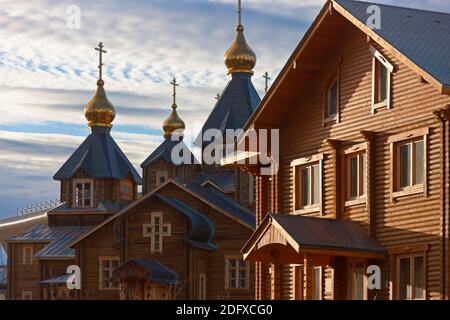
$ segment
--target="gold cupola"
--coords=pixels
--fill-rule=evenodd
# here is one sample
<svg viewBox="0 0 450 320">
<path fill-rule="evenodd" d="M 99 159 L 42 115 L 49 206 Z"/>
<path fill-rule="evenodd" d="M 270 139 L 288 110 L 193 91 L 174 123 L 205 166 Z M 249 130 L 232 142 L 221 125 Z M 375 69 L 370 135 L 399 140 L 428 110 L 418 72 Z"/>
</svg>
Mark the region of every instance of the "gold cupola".
<svg viewBox="0 0 450 320">
<path fill-rule="evenodd" d="M 236 28 L 237 33 L 234 41 L 231 46 L 226 52 L 224 56 L 224 61 L 226 66 L 228 70 L 228 74 L 238 73 L 240 72 L 245 73 L 249 73 L 253 74 L 253 70 L 256 64 L 257 60 L 256 55 L 246 42 L 244 34 L 244 27 L 241 22 L 242 11 L 241 2 L 242 1 L 238 0 L 238 24 Z"/>
<path fill-rule="evenodd" d="M 99 47 L 94 49 L 99 51 L 99 78 L 97 82 L 97 89 L 94 96 L 88 103 L 84 110 L 84 114 L 88 122 L 89 127 L 93 127 L 97 126 L 110 128 L 114 119 L 116 115 L 116 112 L 114 107 L 107 97 L 104 87 L 104 82 L 102 78 L 102 69 L 103 65 L 102 60 L 102 54 L 107 52 L 103 50 L 103 44 L 100 42 L 98 46 Z"/>
<path fill-rule="evenodd" d="M 166 138 L 166 139 L 171 137 L 174 133 L 180 136 L 182 136 L 183 132 L 185 128 L 185 124 L 183 120 L 178 116 L 176 109 L 177 109 L 176 98 L 176 88 L 178 85 L 176 79 L 174 79 L 171 83 L 173 87 L 173 98 L 172 111 L 168 118 L 163 122 L 164 137 Z"/>
</svg>

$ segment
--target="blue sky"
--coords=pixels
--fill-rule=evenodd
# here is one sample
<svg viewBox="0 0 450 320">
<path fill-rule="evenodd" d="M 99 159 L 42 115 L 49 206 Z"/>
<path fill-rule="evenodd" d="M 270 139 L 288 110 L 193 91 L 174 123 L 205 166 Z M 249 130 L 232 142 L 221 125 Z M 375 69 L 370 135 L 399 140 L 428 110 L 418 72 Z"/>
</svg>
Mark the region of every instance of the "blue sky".
<svg viewBox="0 0 450 320">
<path fill-rule="evenodd" d="M 47 0 L 26 1 L 2 0 L 0 11 L 0 151 L 0 218 L 13 215 L 18 207 L 58 198 L 60 184 L 52 180 L 52 176 L 88 134 L 83 109 L 94 93 L 97 73 L 97 55 L 93 48 L 102 40 L 106 48 L 104 76 L 108 95 L 118 112 L 112 133 L 118 143 L 136 167 L 147 157 L 162 140 L 161 123 L 170 112 L 171 98 L 170 80 L 175 75 L 180 83 L 178 99 L 179 113 L 188 125 L 187 137 L 195 136 L 215 103 L 214 96 L 223 89 L 228 81 L 222 55 L 233 41 L 236 22 L 236 0 L 149 0 L 69 1 Z M 262 75 L 267 70 L 274 79 L 325 1 L 321 0 L 243 0 L 246 39 L 259 57 L 253 80 L 261 95 L 264 85 Z M 394 0 L 377 2 L 449 12 L 448 0 Z M 77 5 L 81 11 L 81 28 L 73 31 L 67 28 L 67 7 Z"/>
</svg>

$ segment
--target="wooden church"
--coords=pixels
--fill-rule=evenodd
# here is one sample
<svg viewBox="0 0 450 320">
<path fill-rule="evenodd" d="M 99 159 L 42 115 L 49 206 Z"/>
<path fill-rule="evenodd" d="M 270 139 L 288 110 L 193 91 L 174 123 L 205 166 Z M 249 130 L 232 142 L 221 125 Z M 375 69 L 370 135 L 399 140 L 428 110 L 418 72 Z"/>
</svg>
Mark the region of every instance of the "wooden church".
<svg viewBox="0 0 450 320">
<path fill-rule="evenodd" d="M 90 134 L 55 175 L 54 179 L 60 181 L 62 205 L 48 213 L 48 225 L 36 225 L 32 230 L 8 239 L 8 274 L 7 299 L 131 299 L 147 300 L 186 299 L 254 299 L 254 265 L 244 261 L 240 250 L 255 230 L 254 201 L 254 177 L 235 168 L 223 168 L 218 165 L 201 165 L 183 142 L 184 123 L 177 114 L 176 93 L 176 79 L 172 83 L 174 89 L 172 111 L 163 124 L 164 140 L 142 164 L 143 180 L 109 133 L 116 114 L 113 104 L 107 98 L 102 77 L 102 54 L 106 52 L 100 42 L 98 49 L 100 55 L 99 78 L 95 95 L 85 108 Z M 230 80 L 205 123 L 204 129 L 215 128 L 221 130 L 241 128 L 261 101 L 251 81 L 256 57 L 245 41 L 243 26 L 239 23 L 235 40 L 224 58 L 230 76 Z M 81 271 L 81 289 L 68 290 L 67 281 L 72 282 L 74 275 L 66 272 L 69 265 L 78 265 Z M 143 196 L 138 196 L 138 187 L 143 184 Z"/>
<path fill-rule="evenodd" d="M 279 159 L 274 158 L 274 149 L 269 147 L 268 152 L 248 149 L 241 155 L 246 164 L 239 164 L 232 155 L 223 161 L 224 165 L 239 166 L 255 175 L 257 180 L 256 231 L 242 249 L 245 259 L 256 263 L 256 299 L 332 300 L 337 299 L 449 299 L 450 286 L 449 241 L 450 204 L 449 200 L 450 48 L 450 14 L 434 12 L 349 0 L 329 0 L 325 5 L 287 62 L 271 88 L 243 129 L 279 129 Z M 256 154 L 271 158 L 279 165 L 272 175 L 263 174 L 263 163 L 252 164 L 249 160 Z M 369 274 L 378 267 L 377 281 L 369 283 Z"/>
</svg>

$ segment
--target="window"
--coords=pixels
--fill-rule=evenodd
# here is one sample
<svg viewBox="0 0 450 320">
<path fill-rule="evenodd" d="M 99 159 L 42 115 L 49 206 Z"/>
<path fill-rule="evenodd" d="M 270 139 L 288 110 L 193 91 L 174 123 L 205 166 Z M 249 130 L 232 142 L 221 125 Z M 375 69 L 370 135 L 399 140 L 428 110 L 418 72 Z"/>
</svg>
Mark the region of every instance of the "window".
<svg viewBox="0 0 450 320">
<path fill-rule="evenodd" d="M 85 179 L 81 180 L 75 180 L 74 183 L 74 201 L 75 207 L 92 207 L 93 205 L 93 195 L 92 180 L 88 180 Z"/>
<path fill-rule="evenodd" d="M 367 288 L 366 279 L 366 270 L 364 262 L 349 262 L 349 276 L 348 280 L 349 284 L 349 299 L 354 300 L 363 300 L 367 299 L 366 288 Z"/>
<path fill-rule="evenodd" d="M 198 290 L 199 294 L 198 293 L 199 299 L 200 300 L 206 300 L 206 274 L 204 273 L 200 273 L 199 276 L 199 286 Z"/>
<path fill-rule="evenodd" d="M 423 185 L 424 181 L 424 166 L 425 153 L 424 142 L 423 138 L 418 140 L 411 141 L 404 143 L 397 143 L 397 165 L 398 171 L 397 189 L 402 189 L 419 185 Z"/>
<path fill-rule="evenodd" d="M 322 300 L 322 267 L 314 267 L 313 270 L 313 300 Z"/>
<path fill-rule="evenodd" d="M 22 300 L 33 300 L 33 292 L 31 291 L 23 291 L 22 294 Z"/>
<path fill-rule="evenodd" d="M 319 154 L 304 158 L 296 159 L 291 162 L 291 167 L 293 167 L 294 179 L 294 185 L 293 192 L 294 190 L 293 204 L 294 212 L 300 214 L 305 214 L 311 212 L 321 211 L 322 197 L 322 168 L 323 154 Z"/>
<path fill-rule="evenodd" d="M 406 300 L 421 299 L 425 299 L 425 260 L 423 255 L 412 255 L 408 256 L 399 256 L 397 259 L 397 295 L 398 299 Z"/>
<path fill-rule="evenodd" d="M 26 265 L 32 265 L 33 263 L 33 246 L 24 246 L 23 249 L 23 264 Z"/>
<path fill-rule="evenodd" d="M 355 154 L 347 155 L 346 160 L 347 191 L 347 200 L 355 200 L 366 196 L 367 190 L 366 172 L 367 170 L 367 158 L 366 153 Z"/>
<path fill-rule="evenodd" d="M 256 201 L 256 184 L 255 177 L 249 175 L 249 204 L 251 205 L 255 203 Z"/>
<path fill-rule="evenodd" d="M 303 271 L 303 266 L 296 266 L 294 267 L 295 277 L 295 289 L 294 294 L 295 300 L 303 300 L 303 284 L 304 280 L 303 275 L 304 269 Z"/>
<path fill-rule="evenodd" d="M 163 212 L 151 212 L 151 224 L 143 224 L 143 237 L 151 237 L 151 253 L 157 252 L 162 253 L 163 251 L 163 238 L 166 237 L 171 236 L 171 224 L 167 223 L 163 223 Z"/>
<path fill-rule="evenodd" d="M 248 262 L 243 261 L 242 257 L 237 258 L 235 257 L 228 257 L 225 261 L 226 266 L 225 273 L 226 289 L 248 289 L 249 267 Z"/>
<path fill-rule="evenodd" d="M 372 112 L 374 113 L 376 109 L 384 107 L 391 108 L 391 79 L 393 71 L 393 65 L 379 52 L 375 48 L 371 47 L 371 51 L 373 55 L 372 82 Z"/>
<path fill-rule="evenodd" d="M 299 179 L 298 183 L 300 188 L 299 199 L 299 207 L 304 208 L 318 205 L 320 202 L 320 167 L 318 163 L 316 164 L 299 168 L 299 173 L 298 177 Z"/>
<path fill-rule="evenodd" d="M 165 183 L 168 179 L 168 172 L 166 171 L 157 171 L 156 174 L 156 185 L 157 187 Z"/>
<path fill-rule="evenodd" d="M 114 270 L 118 267 L 119 263 L 119 257 L 99 257 L 99 279 L 100 289 L 118 289 L 118 284 L 117 280 L 113 275 Z"/>
<path fill-rule="evenodd" d="M 325 122 L 329 122 L 338 120 L 337 117 L 338 117 L 339 107 L 339 84 L 338 77 L 336 77 L 332 82 L 330 86 L 327 89 L 326 95 L 325 110 Z"/>
</svg>

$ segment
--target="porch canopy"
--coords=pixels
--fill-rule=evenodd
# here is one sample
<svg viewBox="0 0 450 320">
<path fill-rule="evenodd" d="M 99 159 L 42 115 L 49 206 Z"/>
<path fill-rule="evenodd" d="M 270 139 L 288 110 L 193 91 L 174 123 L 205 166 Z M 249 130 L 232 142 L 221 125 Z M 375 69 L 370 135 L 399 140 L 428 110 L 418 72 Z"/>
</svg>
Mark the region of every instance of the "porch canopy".
<svg viewBox="0 0 450 320">
<path fill-rule="evenodd" d="M 145 280 L 165 285 L 173 285 L 177 284 L 177 274 L 166 266 L 157 261 L 154 261 L 141 258 L 133 258 L 124 263 L 117 268 L 114 272 L 114 276 L 119 279 L 134 278 Z"/>
<path fill-rule="evenodd" d="M 366 231 L 356 222 L 344 220 L 281 214 L 268 214 L 242 250 L 243 255 L 246 260 L 268 263 L 277 262 L 283 264 L 302 264 L 304 260 L 304 255 L 308 254 L 318 264 L 327 264 L 331 256 L 340 256 L 379 259 L 385 257 L 385 249 L 374 240 L 368 236 Z"/>
</svg>

